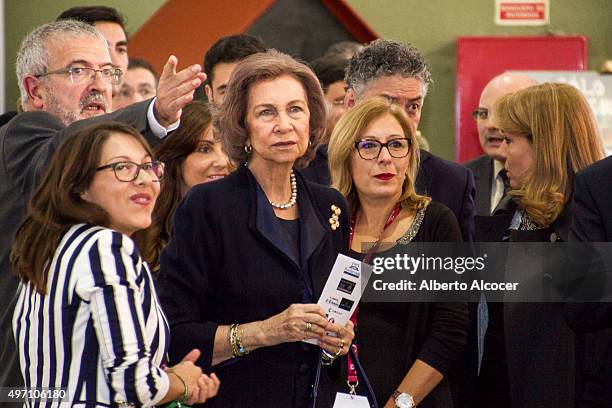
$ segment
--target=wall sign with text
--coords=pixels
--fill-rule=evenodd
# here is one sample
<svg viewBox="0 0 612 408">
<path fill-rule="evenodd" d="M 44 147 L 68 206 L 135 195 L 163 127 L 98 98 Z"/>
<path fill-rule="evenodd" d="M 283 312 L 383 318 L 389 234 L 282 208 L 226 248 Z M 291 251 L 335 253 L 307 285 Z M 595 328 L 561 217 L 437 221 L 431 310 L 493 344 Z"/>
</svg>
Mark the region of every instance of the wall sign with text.
<svg viewBox="0 0 612 408">
<path fill-rule="evenodd" d="M 495 21 L 497 25 L 512 26 L 532 26 L 545 25 L 549 24 L 549 0 L 496 0 L 495 15 Z"/>
</svg>

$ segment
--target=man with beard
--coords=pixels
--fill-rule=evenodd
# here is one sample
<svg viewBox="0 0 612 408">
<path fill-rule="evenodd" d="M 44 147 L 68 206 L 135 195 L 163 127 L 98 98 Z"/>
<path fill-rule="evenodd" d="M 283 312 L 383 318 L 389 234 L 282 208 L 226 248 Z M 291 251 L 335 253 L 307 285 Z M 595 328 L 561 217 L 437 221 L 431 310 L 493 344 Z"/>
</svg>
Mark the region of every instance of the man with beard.
<svg viewBox="0 0 612 408">
<path fill-rule="evenodd" d="M 420 121 L 423 103 L 429 86 L 432 81 L 429 67 L 418 49 L 413 46 L 389 40 L 380 39 L 371 43 L 350 59 L 346 72 L 345 80 L 347 87 L 344 103 L 347 108 L 351 108 L 357 103 L 368 98 L 378 96 L 387 98 L 390 102 L 398 104 L 403 108 L 416 131 Z M 433 200 L 443 204 L 453 211 L 459 223 L 464 241 L 471 241 L 474 234 L 474 183 L 471 171 L 461 165 L 444 160 L 424 150 L 420 150 L 420 165 L 415 185 L 417 193 L 430 196 Z"/>
<path fill-rule="evenodd" d="M 502 147 L 503 137 L 500 130 L 497 126 L 494 113 L 494 106 L 501 97 L 509 93 L 515 92 L 538 83 L 535 80 L 525 75 L 516 73 L 506 73 L 495 77 L 486 85 L 481 94 L 478 108 L 472 113 L 476 121 L 479 139 L 484 154 L 465 164 L 473 172 L 476 188 L 475 202 L 477 215 L 482 216 L 491 215 L 508 188 L 508 181 L 504 167 L 505 157 Z"/>
<path fill-rule="evenodd" d="M 122 15 L 115 9 L 111 7 L 101 6 L 77 6 L 64 11 L 57 17 L 57 21 L 62 20 L 71 19 L 85 22 L 93 26 L 100 31 L 109 44 L 109 51 L 112 63 L 126 73 L 128 68 L 128 44 L 127 33 L 125 27 L 125 21 Z M 119 91 L 118 85 L 113 85 L 113 96 Z"/>
<path fill-rule="evenodd" d="M 13 236 L 24 215 L 29 199 L 58 145 L 77 130 L 92 123 L 107 120 L 116 120 L 132 125 L 150 141 L 156 141 L 177 127 L 182 107 L 192 100 L 193 90 L 206 78 L 198 64 L 176 73 L 177 59 L 170 57 L 160 78 L 156 98 L 136 104 L 108 115 L 111 110 L 111 87 L 119 81 L 122 72 L 112 64 L 106 39 L 93 26 L 73 20 L 65 20 L 46 24 L 29 33 L 23 41 L 17 57 L 17 74 L 21 95 L 21 102 L 25 112 L 18 115 L 0 129 L 0 255 L 0 355 L 0 387 L 14 387 L 22 384 L 11 325 L 17 281 L 10 271 L 9 254 Z"/>
</svg>

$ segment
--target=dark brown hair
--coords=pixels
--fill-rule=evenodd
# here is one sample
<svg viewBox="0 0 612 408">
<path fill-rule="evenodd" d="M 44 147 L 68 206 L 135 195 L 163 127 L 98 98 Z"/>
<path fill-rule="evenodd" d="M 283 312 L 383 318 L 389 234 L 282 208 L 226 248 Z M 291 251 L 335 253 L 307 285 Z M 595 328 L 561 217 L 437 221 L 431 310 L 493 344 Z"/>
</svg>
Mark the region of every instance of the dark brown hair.
<svg viewBox="0 0 612 408">
<path fill-rule="evenodd" d="M 151 150 L 144 138 L 133 127 L 115 122 L 105 122 L 84 128 L 74 135 L 67 138 L 58 148 L 42 181 L 29 202 L 27 214 L 16 233 L 10 257 L 13 270 L 23 281 L 32 283 L 39 293 L 46 293 L 47 272 L 44 264 L 52 259 L 62 237 L 73 224 L 83 223 L 108 227 L 110 221 L 108 213 L 99 206 L 83 199 L 81 195 L 90 185 L 100 164 L 101 154 L 104 145 L 111 135 L 119 133 L 131 136 L 138 140 L 152 157 Z"/>
<path fill-rule="evenodd" d="M 159 256 L 161 251 L 168 241 L 172 230 L 172 218 L 177 207 L 182 198 L 182 187 L 183 183 L 182 166 L 186 158 L 198 148 L 202 134 L 211 123 L 210 105 L 201 101 L 193 101 L 182 110 L 179 128 L 155 148 L 155 157 L 165 164 L 164 178 L 162 181 L 160 194 L 156 202 L 152 217 L 152 223 L 150 227 L 135 233 L 134 238 L 145 260 L 150 266 L 155 275 L 158 270 Z"/>
<path fill-rule="evenodd" d="M 125 19 L 115 8 L 104 6 L 77 6 L 66 10 L 57 17 L 56 21 L 71 19 L 82 21 L 88 24 L 93 25 L 98 22 L 107 22 L 119 24 L 127 37 L 127 33 L 125 25 Z"/>
<path fill-rule="evenodd" d="M 244 146 L 249 136 L 246 124 L 246 118 L 249 90 L 253 84 L 263 81 L 269 81 L 285 75 L 292 76 L 302 84 L 308 99 L 308 108 L 310 112 L 309 134 L 309 147 L 305 154 L 296 161 L 295 168 L 304 168 L 314 156 L 318 146 L 324 138 L 326 122 L 326 106 L 324 96 L 318 79 L 309 67 L 287 55 L 275 50 L 269 51 L 252 55 L 241 61 L 237 66 L 231 76 L 224 101 L 214 116 L 214 124 L 226 151 L 231 161 L 238 164 L 244 162 L 247 158 Z"/>
<path fill-rule="evenodd" d="M 223 37 L 214 43 L 206 53 L 204 59 L 204 69 L 207 76 L 207 83 L 211 86 L 214 79 L 214 67 L 220 63 L 232 63 L 237 62 L 251 55 L 261 52 L 264 52 L 268 49 L 262 39 L 250 34 L 242 33 Z"/>
</svg>

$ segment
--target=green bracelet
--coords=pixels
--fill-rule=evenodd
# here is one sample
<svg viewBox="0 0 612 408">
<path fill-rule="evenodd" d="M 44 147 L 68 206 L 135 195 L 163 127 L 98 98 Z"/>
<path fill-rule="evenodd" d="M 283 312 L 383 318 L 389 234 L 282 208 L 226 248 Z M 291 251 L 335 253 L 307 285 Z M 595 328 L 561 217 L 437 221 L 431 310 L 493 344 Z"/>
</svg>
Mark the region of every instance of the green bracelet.
<svg viewBox="0 0 612 408">
<path fill-rule="evenodd" d="M 176 407 L 178 408 L 183 407 L 187 407 L 186 402 L 187 404 L 188 398 L 188 388 L 186 382 L 182 379 L 183 378 L 173 371 L 169 371 L 169 373 L 174 375 L 180 380 L 184 387 L 184 392 L 182 400 L 178 401 L 173 401 L 170 405 L 169 403 L 168 408 L 172 408 Z"/>
</svg>

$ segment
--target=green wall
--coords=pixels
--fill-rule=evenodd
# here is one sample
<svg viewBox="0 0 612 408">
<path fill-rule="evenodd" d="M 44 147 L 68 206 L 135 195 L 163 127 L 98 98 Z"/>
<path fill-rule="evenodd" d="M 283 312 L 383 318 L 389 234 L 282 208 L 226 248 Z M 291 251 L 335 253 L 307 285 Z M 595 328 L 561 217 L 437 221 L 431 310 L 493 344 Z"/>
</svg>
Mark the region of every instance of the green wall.
<svg viewBox="0 0 612 408">
<path fill-rule="evenodd" d="M 446 158 L 454 159 L 454 125 L 455 39 L 460 36 L 519 35 L 546 35 L 551 32 L 569 35 L 586 35 L 589 39 L 589 69 L 598 69 L 604 60 L 612 58 L 612 0 L 550 0 L 550 25 L 542 27 L 496 27 L 494 20 L 495 0 L 347 0 L 351 5 L 381 37 L 410 42 L 422 51 L 431 66 L 435 83 L 425 103 L 420 128 L 423 134 L 430 142 L 432 151 Z"/>
<path fill-rule="evenodd" d="M 551 32 L 572 35 L 586 35 L 589 39 L 589 67 L 596 70 L 605 59 L 612 58 L 612 0 L 550 0 L 551 24 L 547 27 L 499 27 L 494 24 L 494 0 L 346 0 L 359 15 L 376 31 L 383 37 L 410 42 L 422 50 L 431 65 L 435 81 L 424 107 L 421 130 L 431 143 L 432 151 L 451 160 L 454 156 L 454 94 L 455 72 L 455 39 L 459 36 L 509 35 L 545 35 Z M 134 32 L 165 1 L 161 0 L 110 0 L 102 1 L 80 0 L 5 0 L 6 68 L 6 106 L 11 108 L 18 97 L 14 68 L 15 54 L 20 41 L 28 30 L 42 23 L 53 19 L 65 9 L 77 5 L 93 5 L 103 3 L 121 10 L 128 20 L 128 30 Z"/>
<path fill-rule="evenodd" d="M 5 0 L 5 20 L 4 24 L 5 36 L 5 108 L 12 111 L 19 96 L 15 73 L 15 60 L 19 45 L 24 36 L 32 29 L 46 22 L 54 20 L 62 12 L 71 7 L 103 4 L 120 10 L 126 19 L 128 32 L 134 32 L 163 4 L 164 0 L 63 0 Z"/>
</svg>

